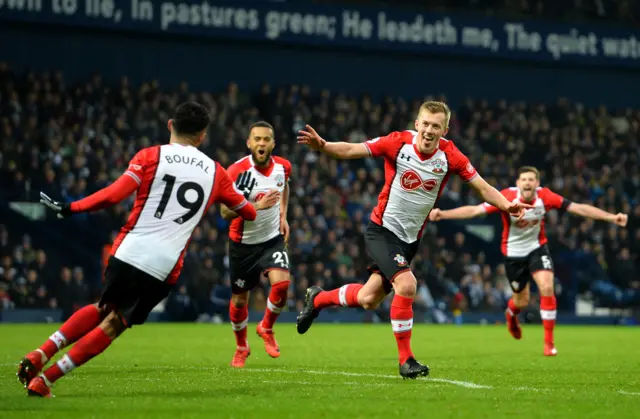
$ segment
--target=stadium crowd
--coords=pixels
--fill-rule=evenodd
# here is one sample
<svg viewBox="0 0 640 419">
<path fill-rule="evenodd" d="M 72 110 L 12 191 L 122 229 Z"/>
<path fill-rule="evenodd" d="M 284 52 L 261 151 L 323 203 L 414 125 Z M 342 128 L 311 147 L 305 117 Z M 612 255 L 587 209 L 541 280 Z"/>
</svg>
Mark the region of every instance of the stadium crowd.
<svg viewBox="0 0 640 419">
<path fill-rule="evenodd" d="M 245 140 L 249 124 L 263 119 L 272 123 L 276 129 L 277 153 L 293 162 L 289 216 L 291 235 L 289 247 L 293 277 L 288 306 L 289 310 L 300 310 L 306 287 L 313 283 L 328 288 L 367 279 L 363 232 L 385 177 L 380 160 L 336 161 L 297 145 L 294 134 L 309 122 L 327 139 L 357 142 L 396 130 L 410 129 L 422 98 L 403 99 L 354 96 L 301 86 L 264 86 L 256 92 L 246 92 L 232 82 L 224 92 L 192 92 L 185 81 L 175 88 L 150 81 L 134 87 L 126 77 L 109 84 L 97 73 L 82 83 L 69 85 L 61 72 L 15 74 L 8 65 L 0 62 L 0 189 L 9 201 L 37 201 L 39 191 L 71 202 L 102 188 L 121 175 L 138 149 L 168 140 L 167 121 L 178 103 L 191 99 L 208 105 L 215 120 L 202 150 L 226 167 L 246 154 Z M 454 108 L 449 135 L 489 182 L 499 188 L 512 186 L 520 165 L 535 165 L 541 170 L 541 183 L 571 200 L 592 203 L 607 211 L 629 213 L 629 225 L 624 229 L 552 212 L 546 223 L 554 257 L 572 267 L 557 292 L 572 286 L 580 293 L 592 293 L 601 303 L 613 306 L 637 305 L 640 292 L 640 164 L 640 110 L 589 109 L 561 98 L 553 104 L 492 102 L 470 99 Z M 463 231 L 449 236 L 441 224 L 429 224 L 420 252 L 413 261 L 419 282 L 417 306 L 440 322 L 452 309 L 502 311 L 511 294 L 502 263 L 489 260 L 481 247 L 474 245 Z M 0 299 L 3 309 L 14 307 L 59 307 L 68 312 L 92 299 L 99 290 L 101 277 L 84 278 L 83 267 L 64 266 L 64 254 L 49 255 L 31 246 L 31 239 L 7 225 L 0 228 Z M 212 207 L 195 232 L 187 254 L 179 288 L 168 300 L 166 309 L 174 318 L 194 319 L 200 315 L 225 314 L 231 293 L 226 253 L 228 225 Z M 102 228 L 108 235 L 123 225 L 133 198 L 98 214 L 74 216 L 79 228 Z M 478 199 L 454 176 L 441 199 L 442 208 L 478 203 Z M 261 311 L 265 304 L 264 294 L 253 293 L 252 307 Z M 50 259 L 61 260 L 62 266 L 51 266 Z"/>
</svg>

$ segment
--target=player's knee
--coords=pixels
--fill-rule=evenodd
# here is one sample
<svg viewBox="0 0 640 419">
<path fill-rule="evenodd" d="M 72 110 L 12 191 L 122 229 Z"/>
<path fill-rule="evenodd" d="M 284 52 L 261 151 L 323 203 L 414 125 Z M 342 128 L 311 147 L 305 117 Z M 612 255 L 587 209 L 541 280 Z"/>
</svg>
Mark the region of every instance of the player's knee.
<svg viewBox="0 0 640 419">
<path fill-rule="evenodd" d="M 358 301 L 362 308 L 366 310 L 374 310 L 379 306 L 380 302 L 378 298 L 376 298 L 376 296 L 372 294 L 368 294 L 361 297 L 359 295 L 359 297 Z"/>
<path fill-rule="evenodd" d="M 117 337 L 126 330 L 126 326 L 119 314 L 112 310 L 105 318 L 100 325 L 106 335 L 113 339 Z"/>
<path fill-rule="evenodd" d="M 554 289 L 553 278 L 549 279 L 547 279 L 540 281 L 539 287 L 540 291 L 541 296 L 550 296 L 554 295 Z"/>
<path fill-rule="evenodd" d="M 530 294 L 522 292 L 524 293 L 514 294 L 513 296 L 514 304 L 519 308 L 523 308 L 529 305 L 529 295 Z"/>
<path fill-rule="evenodd" d="M 112 309 L 109 305 L 105 304 L 101 306 L 98 303 L 91 304 L 96 308 L 100 315 L 100 318 L 104 319 L 112 310 Z"/>
<path fill-rule="evenodd" d="M 248 296 L 245 292 L 245 294 L 232 294 L 231 303 L 237 308 L 241 308 L 247 305 L 248 303 Z"/>
<path fill-rule="evenodd" d="M 393 285 L 396 294 L 404 297 L 413 298 L 415 297 L 417 288 L 417 283 L 414 276 L 411 272 L 406 272 L 401 274 L 394 280 Z"/>
<path fill-rule="evenodd" d="M 289 272 L 280 270 L 275 270 L 275 269 L 268 272 L 268 276 L 270 284 L 274 285 L 281 282 L 290 281 L 290 276 Z"/>
</svg>

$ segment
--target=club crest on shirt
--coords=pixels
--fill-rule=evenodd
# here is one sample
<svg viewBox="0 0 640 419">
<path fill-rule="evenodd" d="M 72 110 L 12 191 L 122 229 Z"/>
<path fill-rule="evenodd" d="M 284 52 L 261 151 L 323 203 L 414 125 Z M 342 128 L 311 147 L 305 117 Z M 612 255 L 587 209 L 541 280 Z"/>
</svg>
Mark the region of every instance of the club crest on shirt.
<svg viewBox="0 0 640 419">
<path fill-rule="evenodd" d="M 284 184 L 284 176 L 281 174 L 277 174 L 279 175 L 276 175 L 275 179 L 277 186 L 278 187 L 282 187 Z"/>
<path fill-rule="evenodd" d="M 435 173 L 441 173 L 445 172 L 446 162 L 441 159 L 438 158 L 433 160 L 429 161 L 428 166 L 432 167 L 432 171 Z"/>
<path fill-rule="evenodd" d="M 407 261 L 404 256 L 400 254 L 396 254 L 393 260 L 396 261 L 396 262 L 399 267 L 403 267 L 407 266 Z"/>
</svg>

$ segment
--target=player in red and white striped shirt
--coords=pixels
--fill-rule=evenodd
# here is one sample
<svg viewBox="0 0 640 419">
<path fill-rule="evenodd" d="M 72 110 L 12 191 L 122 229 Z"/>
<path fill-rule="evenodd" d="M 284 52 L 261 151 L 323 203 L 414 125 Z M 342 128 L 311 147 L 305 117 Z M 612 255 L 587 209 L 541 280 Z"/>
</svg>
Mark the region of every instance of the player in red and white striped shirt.
<svg viewBox="0 0 640 419">
<path fill-rule="evenodd" d="M 221 202 L 248 220 L 256 219 L 256 210 L 235 187 L 224 168 L 196 148 L 204 141 L 210 121 L 209 109 L 202 105 L 188 101 L 177 107 L 175 117 L 167 122 L 171 136 L 169 144 L 145 148 L 135 155 L 124 174 L 111 185 L 85 198 L 70 204 L 54 201 L 42 193 L 41 202 L 57 213 L 59 218 L 82 212 L 92 212 L 117 204 L 135 192 L 136 198 L 126 225 L 122 228 L 113 246 L 105 276 L 105 286 L 99 303 L 88 305 L 77 311 L 38 349 L 26 355 L 20 363 L 17 375 L 32 396 L 51 397 L 50 387 L 57 379 L 101 353 L 128 327 L 144 323 L 150 311 L 165 298 L 177 280 L 183 265 L 184 255 L 193 231 L 209 207 L 216 202 Z M 35 377 L 60 349 L 77 341 L 70 351 L 40 376 Z"/>
<path fill-rule="evenodd" d="M 554 280 L 553 263 L 548 249 L 544 225 L 544 219 L 548 211 L 552 209 L 565 210 L 573 214 L 596 220 L 606 221 L 625 227 L 628 216 L 622 213 L 612 214 L 587 204 L 574 203 L 544 187 L 540 187 L 539 171 L 534 167 L 527 166 L 519 169 L 515 188 L 504 189 L 500 192 L 511 202 L 526 202 L 534 207 L 527 210 L 522 219 L 517 219 L 488 203 L 472 206 L 467 206 L 445 211 L 434 209 L 430 215 L 431 222 L 446 219 L 468 219 L 501 211 L 503 227 L 501 249 L 504 256 L 507 275 L 514 293 L 505 312 L 508 329 L 515 339 L 520 339 L 522 334 L 517 315 L 529 302 L 529 282 L 531 278 L 535 281 L 541 295 L 540 312 L 545 332 L 544 341 L 544 356 L 557 356 L 554 340 L 554 330 L 556 318 L 556 300 L 554 292 Z"/>
<path fill-rule="evenodd" d="M 446 134 L 451 113 L 447 105 L 440 102 L 425 102 L 421 107 L 415 122 L 416 131 L 396 132 L 364 143 L 326 142 L 308 125 L 306 131 L 300 131 L 298 141 L 338 159 L 352 159 L 368 157 L 383 157 L 385 162 L 385 185 L 378 198 L 378 204 L 371 216 L 371 221 L 365 234 L 365 244 L 373 262 L 369 269 L 370 277 L 365 285 L 349 284 L 331 291 L 324 291 L 316 286 L 308 288 L 305 307 L 298 317 L 298 332 L 304 334 L 323 308 L 334 306 L 361 307 L 374 310 L 393 289 L 395 293 L 391 306 L 390 317 L 398 348 L 400 375 L 407 379 L 428 375 L 429 367 L 418 362 L 413 355 L 410 344 L 413 321 L 412 305 L 416 293 L 417 281 L 409 266 L 416 252 L 429 215 L 451 174 L 456 174 L 466 181 L 486 200 L 518 217 L 524 214 L 523 209 L 531 205 L 506 200 L 499 192 L 484 181 L 469 161 L 452 142 L 442 137 Z"/>
<path fill-rule="evenodd" d="M 249 221 L 238 218 L 236 213 L 221 205 L 221 215 L 228 220 L 232 220 L 229 233 L 229 264 L 232 286 L 232 296 L 229 308 L 229 314 L 236 340 L 236 349 L 230 365 L 235 368 L 243 368 L 250 351 L 247 335 L 249 291 L 261 283 L 263 277 L 267 278 L 271 286 L 263 319 L 257 325 L 256 332 L 263 339 L 266 352 L 273 358 L 280 357 L 280 349 L 274 337 L 273 327 L 287 300 L 290 278 L 290 268 L 287 246 L 289 227 L 286 219 L 289 195 L 289 181 L 291 174 L 291 163 L 284 158 L 271 155 L 275 146 L 274 129 L 268 122 L 260 121 L 253 124 L 249 129 L 247 146 L 251 154 L 236 162 L 228 168 L 229 175 L 248 200 L 259 207 L 269 194 L 275 192 L 280 196 L 281 200 L 265 211 L 261 211 L 254 221 Z"/>
</svg>

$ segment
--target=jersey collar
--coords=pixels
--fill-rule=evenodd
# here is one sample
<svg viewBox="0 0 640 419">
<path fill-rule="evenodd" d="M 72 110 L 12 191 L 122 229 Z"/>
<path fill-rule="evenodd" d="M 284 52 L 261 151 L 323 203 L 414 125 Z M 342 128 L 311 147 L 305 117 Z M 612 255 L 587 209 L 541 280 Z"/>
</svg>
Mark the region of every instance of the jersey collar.
<svg viewBox="0 0 640 419">
<path fill-rule="evenodd" d="M 249 158 L 251 164 L 253 168 L 255 168 L 258 172 L 267 177 L 271 174 L 275 165 L 275 161 L 272 156 L 271 158 L 270 156 L 270 161 L 268 166 L 266 167 L 258 167 L 255 163 L 253 159 L 252 155 L 250 155 Z"/>
<path fill-rule="evenodd" d="M 412 145 L 415 152 L 418 157 L 421 161 L 424 161 L 429 159 L 435 155 L 439 149 L 439 142 L 438 144 L 432 153 L 426 154 L 423 153 L 418 150 L 417 145 L 417 135 L 419 134 L 415 134 L 412 141 Z M 440 141 L 439 139 L 438 142 Z"/>
</svg>

